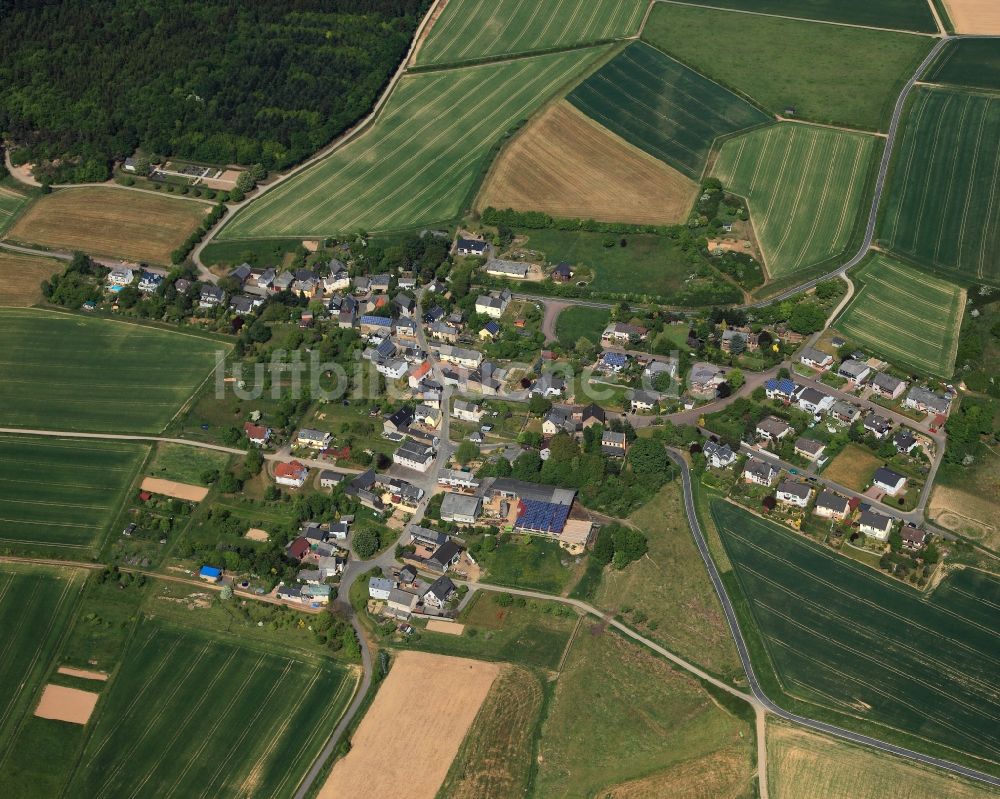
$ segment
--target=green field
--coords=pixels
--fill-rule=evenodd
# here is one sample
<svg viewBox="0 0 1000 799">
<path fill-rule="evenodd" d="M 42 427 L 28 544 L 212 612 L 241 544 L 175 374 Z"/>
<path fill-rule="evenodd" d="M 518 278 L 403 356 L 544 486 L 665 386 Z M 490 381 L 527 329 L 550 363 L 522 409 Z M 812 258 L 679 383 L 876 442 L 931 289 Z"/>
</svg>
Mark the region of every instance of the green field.
<svg viewBox="0 0 1000 799">
<path fill-rule="evenodd" d="M 626 140 L 695 179 L 700 177 L 713 142 L 717 137 L 766 122 L 769 117 L 729 91 L 695 72 L 643 42 L 635 42 L 582 83 L 568 95 L 569 101 L 581 111 Z"/>
<path fill-rule="evenodd" d="M 419 50 L 415 60 L 418 65 L 450 63 L 570 46 L 633 35 L 637 32 L 646 9 L 646 3 L 641 0 L 553 0 L 543 3 L 520 0 L 450 0 Z"/>
<path fill-rule="evenodd" d="M 914 91 L 895 150 L 878 229 L 878 241 L 883 247 L 893 250 L 934 271 L 964 279 L 1000 283 L 1000 149 L 996 145 L 996 131 L 1000 123 L 1000 96 L 960 91 L 919 87 Z"/>
<path fill-rule="evenodd" d="M 179 444 L 160 443 L 153 459 L 146 469 L 145 474 L 152 477 L 198 485 L 208 485 L 201 477 L 205 472 L 212 471 L 222 472 L 228 464 L 230 456 L 225 453 Z"/>
<path fill-rule="evenodd" d="M 0 180 L 0 236 L 4 233 L 30 198 L 24 191 L 20 190 L 15 182 L 11 179 Z"/>
<path fill-rule="evenodd" d="M 747 133 L 725 142 L 713 171 L 726 189 L 747 198 L 755 231 L 771 279 L 780 278 L 839 256 L 849 246 L 866 193 L 866 178 L 881 146 L 874 136 L 793 123 L 781 123 Z"/>
<path fill-rule="evenodd" d="M 81 557 L 98 549 L 121 505 L 123 492 L 130 486 L 147 451 L 146 445 L 123 442 L 103 442 L 35 437 L 3 436 L 0 440 L 0 548 L 43 548 L 50 557 Z"/>
<path fill-rule="evenodd" d="M 930 82 L 977 88 L 1000 90 L 1000 39 L 962 39 L 952 41 L 947 45 L 924 75 L 923 80 Z"/>
<path fill-rule="evenodd" d="M 786 108 L 793 107 L 797 118 L 870 130 L 886 130 L 897 94 L 935 42 L 931 37 L 850 27 L 662 3 L 657 3 L 643 32 L 643 38 L 711 79 L 747 96 L 774 114 L 784 114 Z"/>
<path fill-rule="evenodd" d="M 895 364 L 945 378 L 952 377 L 965 302 L 965 292 L 950 282 L 933 278 L 888 256 L 877 254 L 852 277 L 863 285 L 836 322 L 835 327 L 853 342 L 880 354 Z"/>
<path fill-rule="evenodd" d="M 329 662 L 272 654 L 146 621 L 138 627 L 120 669 L 101 706 L 67 795 L 101 797 L 140 794 L 145 796 L 230 797 L 290 795 L 339 718 L 351 696 L 354 681 L 344 669 Z"/>
<path fill-rule="evenodd" d="M 683 0 L 692 5 L 712 6 L 762 14 L 770 14 L 866 26 L 890 28 L 935 33 L 937 29 L 932 15 L 926 3 L 912 0 L 830 0 L 735 0 Z"/>
<path fill-rule="evenodd" d="M 22 309 L 0 309 L 0 340 L 5 344 L 0 359 L 0 426 L 119 433 L 159 433 L 194 390 L 210 373 L 216 352 L 228 349 L 228 345 L 190 334 L 77 315 Z"/>
<path fill-rule="evenodd" d="M 1000 774 L 1000 705 L 995 680 L 1000 664 L 1000 578 L 970 569 L 953 573 L 929 596 L 718 499 L 710 507 L 736 576 L 726 575 L 728 589 L 739 607 L 758 677 L 771 699 L 794 712 L 821 719 L 934 754 L 975 764 L 977 768 Z"/>
<path fill-rule="evenodd" d="M 594 48 L 585 52 L 577 51 L 403 77 L 376 122 L 365 133 L 263 196 L 236 214 L 220 233 L 221 239 L 292 237 L 321 237 L 364 227 L 368 232 L 400 229 L 447 221 L 458 215 L 481 170 L 484 159 L 506 131 L 529 116 L 536 108 L 607 49 Z"/>
<path fill-rule="evenodd" d="M 606 309 L 575 305 L 571 305 L 560 312 L 556 324 L 556 332 L 560 343 L 566 347 L 573 347 L 581 337 L 585 338 L 593 344 L 598 343 L 605 328 L 609 322 L 610 312 Z"/>
</svg>

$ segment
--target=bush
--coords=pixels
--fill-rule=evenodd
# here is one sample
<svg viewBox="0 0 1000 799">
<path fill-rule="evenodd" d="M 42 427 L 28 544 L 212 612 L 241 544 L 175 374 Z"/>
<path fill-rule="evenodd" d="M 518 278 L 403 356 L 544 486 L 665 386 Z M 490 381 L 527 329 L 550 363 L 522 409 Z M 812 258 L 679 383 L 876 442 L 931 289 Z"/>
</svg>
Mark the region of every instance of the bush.
<svg viewBox="0 0 1000 799">
<path fill-rule="evenodd" d="M 360 559 L 367 559 L 371 557 L 375 554 L 379 547 L 380 542 L 378 533 L 374 530 L 370 528 L 363 528 L 355 533 L 353 537 L 352 544 L 354 550 Z"/>
</svg>

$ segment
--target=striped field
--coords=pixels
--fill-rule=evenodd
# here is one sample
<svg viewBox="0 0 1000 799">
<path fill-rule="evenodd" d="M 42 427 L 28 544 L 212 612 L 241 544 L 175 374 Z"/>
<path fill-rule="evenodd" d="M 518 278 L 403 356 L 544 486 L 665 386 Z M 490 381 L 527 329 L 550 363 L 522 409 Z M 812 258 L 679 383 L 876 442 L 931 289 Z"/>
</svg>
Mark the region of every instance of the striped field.
<svg viewBox="0 0 1000 799">
<path fill-rule="evenodd" d="M 66 795 L 103 799 L 134 796 L 204 798 L 290 796 L 341 716 L 355 685 L 348 671 L 328 661 L 308 661 L 264 652 L 146 621 L 139 626 L 109 692 L 98 708 L 98 717 Z"/>
<path fill-rule="evenodd" d="M 62 556 L 82 557 L 98 549 L 121 504 L 123 492 L 131 484 L 148 449 L 147 445 L 122 442 L 105 442 L 38 437 L 2 436 L 0 440 L 0 547 L 19 549 L 24 547 Z"/>
<path fill-rule="evenodd" d="M 396 230 L 449 221 L 458 215 L 490 149 L 514 123 L 527 118 L 544 101 L 605 51 L 605 47 L 407 76 L 399 82 L 377 122 L 361 136 L 249 204 L 219 232 L 222 239 L 285 237 L 319 238 L 340 232 Z"/>
<path fill-rule="evenodd" d="M 946 281 L 937 279 L 882 254 L 877 254 L 855 276 L 864 284 L 835 323 L 835 327 L 853 341 L 878 353 L 895 364 L 948 379 L 953 373 L 966 295 L 965 291 Z"/>
<path fill-rule="evenodd" d="M 865 196 L 865 179 L 881 145 L 876 137 L 802 124 L 780 123 L 744 134 L 725 143 L 713 171 L 726 189 L 747 198 L 754 227 L 770 278 L 779 278 L 839 256 L 849 244 Z"/>
<path fill-rule="evenodd" d="M 568 95 L 569 101 L 585 114 L 634 145 L 667 163 L 693 179 L 699 179 L 713 143 L 717 137 L 766 122 L 766 115 L 728 90 L 700 75 L 643 42 L 635 42 L 596 72 Z"/>
<path fill-rule="evenodd" d="M 0 184 L 0 234 L 4 233 L 13 221 L 21 209 L 28 201 L 28 196 L 15 188 L 8 185 Z"/>
<path fill-rule="evenodd" d="M 489 0 L 449 0 L 418 51 L 416 58 L 417 65 L 451 63 L 549 49 L 607 40 L 636 34 L 648 5 L 643 0 Z"/>
<path fill-rule="evenodd" d="M 1000 126 L 1000 95 L 918 87 L 904 121 L 901 138 L 897 143 L 878 230 L 879 243 L 927 268 L 964 279 L 1000 284 L 1000 148 L 997 143 Z"/>
</svg>

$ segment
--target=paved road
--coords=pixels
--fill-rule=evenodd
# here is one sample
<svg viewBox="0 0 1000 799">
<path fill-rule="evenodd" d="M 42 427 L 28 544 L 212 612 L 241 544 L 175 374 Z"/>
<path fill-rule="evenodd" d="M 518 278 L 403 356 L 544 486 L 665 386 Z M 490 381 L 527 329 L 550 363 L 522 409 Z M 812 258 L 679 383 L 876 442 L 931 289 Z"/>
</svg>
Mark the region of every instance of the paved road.
<svg viewBox="0 0 1000 799">
<path fill-rule="evenodd" d="M 944 770 L 1000 788 L 1000 778 L 948 761 L 927 755 L 823 722 L 790 713 L 773 702 L 764 692 L 756 676 L 735 612 L 720 575 L 711 556 L 697 516 L 692 487 L 690 471 L 684 458 L 675 451 L 667 450 L 670 457 L 679 467 L 681 472 L 685 506 L 691 531 L 719 598 L 746 674 L 749 687 L 757 703 L 781 718 L 820 732 Z"/>
</svg>

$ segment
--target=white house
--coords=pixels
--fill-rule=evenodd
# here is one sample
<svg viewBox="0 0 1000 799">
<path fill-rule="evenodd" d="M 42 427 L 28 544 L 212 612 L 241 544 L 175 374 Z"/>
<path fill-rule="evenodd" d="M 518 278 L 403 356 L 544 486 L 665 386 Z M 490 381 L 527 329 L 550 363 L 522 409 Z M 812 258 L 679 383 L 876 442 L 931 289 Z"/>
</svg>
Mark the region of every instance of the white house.
<svg viewBox="0 0 1000 799">
<path fill-rule="evenodd" d="M 456 587 L 449 577 L 442 575 L 435 580 L 427 590 L 423 596 L 424 604 L 441 609 L 456 591 Z"/>
<path fill-rule="evenodd" d="M 756 424 L 756 433 L 758 437 L 771 442 L 777 442 L 793 432 L 794 428 L 783 420 L 773 416 L 768 416 Z"/>
<path fill-rule="evenodd" d="M 867 536 L 883 542 L 887 540 L 893 525 L 893 519 L 870 509 L 866 507 L 861 513 L 859 517 L 859 530 Z"/>
<path fill-rule="evenodd" d="M 948 397 L 937 394 L 923 387 L 915 386 L 910 389 L 903 402 L 905 407 L 925 412 L 939 414 L 947 414 L 950 404 Z"/>
<path fill-rule="evenodd" d="M 118 268 L 110 271 L 107 277 L 107 283 L 111 286 L 128 286 L 133 282 L 135 275 L 132 269 L 126 268 Z"/>
<path fill-rule="evenodd" d="M 486 254 L 488 250 L 488 246 L 487 242 L 481 240 L 458 237 L 456 244 L 456 251 L 459 255 L 468 256 L 482 256 Z"/>
<path fill-rule="evenodd" d="M 808 504 L 811 494 L 811 490 L 808 485 L 790 480 L 783 480 L 778 486 L 776 493 L 776 498 L 778 502 L 793 505 L 804 509 Z"/>
<path fill-rule="evenodd" d="M 778 472 L 775 468 L 765 461 L 751 457 L 747 461 L 744 467 L 743 476 L 744 481 L 746 482 L 764 486 L 770 486 Z"/>
<path fill-rule="evenodd" d="M 726 444 L 721 445 L 709 440 L 704 446 L 702 451 L 706 458 L 707 465 L 711 468 L 727 468 L 734 463 L 737 458 L 736 453 Z"/>
<path fill-rule="evenodd" d="M 891 496 L 895 496 L 906 487 L 907 478 L 904 476 L 884 467 L 880 467 L 875 472 L 873 478 L 873 485 L 887 494 Z"/>
<path fill-rule="evenodd" d="M 839 520 L 845 519 L 849 512 L 850 507 L 850 503 L 847 498 L 827 489 L 820 494 L 814 507 L 814 513 L 823 518 L 831 518 Z"/>
<path fill-rule="evenodd" d="M 506 309 L 512 297 L 511 293 L 505 289 L 500 292 L 492 292 L 487 295 L 479 295 L 476 300 L 475 305 L 475 312 L 495 318 L 500 318 Z"/>
<path fill-rule="evenodd" d="M 832 365 L 833 361 L 833 356 L 815 348 L 809 347 L 804 348 L 799 357 L 800 362 L 813 368 L 820 369 L 825 369 Z"/>
<path fill-rule="evenodd" d="M 393 462 L 404 467 L 425 473 L 430 467 L 434 459 L 434 447 L 411 439 L 407 439 L 393 454 Z"/>
<path fill-rule="evenodd" d="M 479 404 L 462 400 L 456 400 L 453 406 L 452 417 L 465 421 L 479 423 L 483 415 L 483 412 Z"/>
<path fill-rule="evenodd" d="M 308 475 L 308 468 L 299 462 L 294 460 L 292 462 L 280 463 L 275 466 L 274 473 L 276 483 L 295 488 L 301 488 L 304 484 Z"/>
<path fill-rule="evenodd" d="M 480 365 L 483 359 L 483 355 L 479 351 L 451 346 L 452 345 L 443 345 L 439 348 L 438 355 L 441 361 L 453 363 L 466 369 L 474 369 Z"/>
<path fill-rule="evenodd" d="M 384 577 L 371 577 L 368 584 L 369 598 L 377 600 L 388 600 L 390 592 L 395 588 L 394 584 L 392 580 Z"/>
<path fill-rule="evenodd" d="M 866 363 L 853 359 L 847 359 L 841 363 L 838 369 L 839 376 L 843 377 L 859 385 L 865 382 L 871 374 L 871 369 Z"/>
<path fill-rule="evenodd" d="M 303 428 L 298 432 L 295 443 L 299 446 L 315 449 L 323 449 L 327 447 L 331 440 L 331 435 L 327 432 L 315 429 Z"/>
<path fill-rule="evenodd" d="M 907 387 L 907 383 L 904 381 L 886 373 L 876 373 L 871 383 L 873 393 L 889 399 L 897 399 Z"/>
</svg>

